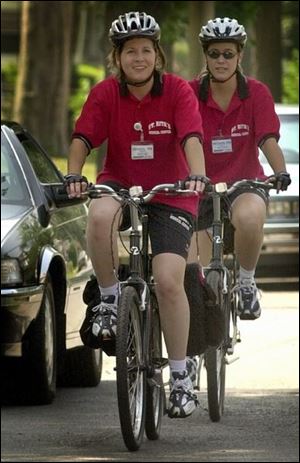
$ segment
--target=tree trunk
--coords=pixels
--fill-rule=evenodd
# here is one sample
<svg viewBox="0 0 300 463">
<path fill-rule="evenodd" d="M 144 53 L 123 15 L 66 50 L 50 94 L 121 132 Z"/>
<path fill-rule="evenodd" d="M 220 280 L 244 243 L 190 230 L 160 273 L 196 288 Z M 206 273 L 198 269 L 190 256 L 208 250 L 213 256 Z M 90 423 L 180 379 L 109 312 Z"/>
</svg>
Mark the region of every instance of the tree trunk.
<svg viewBox="0 0 300 463">
<path fill-rule="evenodd" d="M 281 46 L 281 1 L 260 1 L 258 7 L 259 7 L 256 22 L 256 36 L 257 78 L 268 85 L 276 102 L 280 102 L 282 95 L 282 74 L 281 61 L 282 57 Z"/>
<path fill-rule="evenodd" d="M 51 154 L 65 154 L 69 144 L 68 107 L 70 80 L 71 40 L 73 9 L 73 1 L 24 1 L 22 5 L 21 40 L 19 63 L 19 73 L 17 83 L 14 110 L 14 118 L 31 131 Z"/>
<path fill-rule="evenodd" d="M 201 46 L 198 39 L 199 34 L 202 26 L 206 24 L 208 20 L 214 18 L 215 10 L 215 1 L 188 1 L 189 14 L 188 31 L 189 55 L 189 78 L 192 78 L 199 74 L 199 73 L 205 65 L 205 61 Z"/>
</svg>

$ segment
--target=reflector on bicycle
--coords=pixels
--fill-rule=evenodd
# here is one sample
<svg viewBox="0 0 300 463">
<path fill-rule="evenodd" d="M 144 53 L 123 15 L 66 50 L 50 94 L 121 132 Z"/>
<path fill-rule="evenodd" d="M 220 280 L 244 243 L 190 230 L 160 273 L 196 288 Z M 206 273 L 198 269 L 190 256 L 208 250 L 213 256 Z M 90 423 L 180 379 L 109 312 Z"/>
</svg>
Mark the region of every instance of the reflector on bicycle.
<svg viewBox="0 0 300 463">
<path fill-rule="evenodd" d="M 222 182 L 215 184 L 215 191 L 218 193 L 225 193 L 227 190 L 227 184 Z"/>
</svg>

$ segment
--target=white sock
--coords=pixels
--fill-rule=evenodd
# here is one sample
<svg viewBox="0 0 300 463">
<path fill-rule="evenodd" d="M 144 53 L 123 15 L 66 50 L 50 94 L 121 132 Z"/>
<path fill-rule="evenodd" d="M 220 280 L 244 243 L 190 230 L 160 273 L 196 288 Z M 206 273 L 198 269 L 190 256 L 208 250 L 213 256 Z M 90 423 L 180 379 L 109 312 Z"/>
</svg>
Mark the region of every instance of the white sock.
<svg viewBox="0 0 300 463">
<path fill-rule="evenodd" d="M 239 271 L 239 280 L 240 282 L 245 279 L 250 279 L 250 280 L 254 279 L 255 269 L 249 271 L 244 269 L 244 268 L 240 266 Z"/>
<path fill-rule="evenodd" d="M 186 359 L 180 360 L 173 360 L 169 359 L 169 365 L 171 373 L 174 372 L 184 372 L 186 369 Z"/>
<path fill-rule="evenodd" d="M 119 283 L 117 283 L 109 287 L 101 287 L 99 284 L 99 288 L 101 295 L 102 296 L 109 296 L 114 295 L 115 297 L 115 303 L 117 303 L 119 295 Z"/>
</svg>

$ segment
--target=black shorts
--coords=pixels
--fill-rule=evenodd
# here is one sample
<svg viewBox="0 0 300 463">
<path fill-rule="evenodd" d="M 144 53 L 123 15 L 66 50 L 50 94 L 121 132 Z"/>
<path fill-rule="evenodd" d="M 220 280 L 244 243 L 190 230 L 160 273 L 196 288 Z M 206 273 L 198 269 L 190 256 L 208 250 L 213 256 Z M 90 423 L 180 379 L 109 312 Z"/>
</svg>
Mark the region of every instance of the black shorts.
<svg viewBox="0 0 300 463">
<path fill-rule="evenodd" d="M 186 259 L 187 257 L 193 231 L 194 227 L 194 219 L 193 215 L 183 210 L 174 208 L 167 205 L 151 203 L 147 205 L 149 233 L 152 251 L 152 257 L 162 253 L 171 253 L 179 255 Z M 118 230 L 123 231 L 130 227 L 130 212 L 128 206 L 123 206 L 123 217 Z M 123 187 L 115 183 L 106 181 L 102 183 L 111 186 L 116 192 Z"/>
<path fill-rule="evenodd" d="M 250 188 L 245 188 L 241 187 L 236 190 L 231 194 L 225 198 L 221 198 L 221 204 L 223 212 L 225 212 L 226 216 L 230 217 L 230 209 L 233 202 L 238 196 L 244 193 L 251 193 L 256 194 L 262 198 L 268 206 L 269 194 L 263 189 L 248 187 Z M 213 203 L 212 196 L 208 198 L 204 198 L 199 204 L 198 217 L 196 229 L 198 231 L 207 229 L 212 226 L 213 218 Z"/>
</svg>

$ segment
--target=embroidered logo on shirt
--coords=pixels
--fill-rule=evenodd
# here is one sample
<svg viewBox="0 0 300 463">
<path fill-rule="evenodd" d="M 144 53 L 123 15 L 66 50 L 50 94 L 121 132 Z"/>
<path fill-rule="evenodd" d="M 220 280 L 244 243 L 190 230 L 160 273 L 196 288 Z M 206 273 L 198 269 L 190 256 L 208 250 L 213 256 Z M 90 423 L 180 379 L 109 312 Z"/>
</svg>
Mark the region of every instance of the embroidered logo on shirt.
<svg viewBox="0 0 300 463">
<path fill-rule="evenodd" d="M 148 133 L 151 134 L 157 135 L 160 134 L 170 134 L 172 133 L 171 126 L 168 122 L 164 121 L 157 121 L 150 123 L 148 126 Z"/>
<path fill-rule="evenodd" d="M 231 137 L 236 137 L 245 136 L 249 135 L 249 125 L 245 124 L 239 124 L 234 126 L 233 126 L 231 130 Z"/>
</svg>

